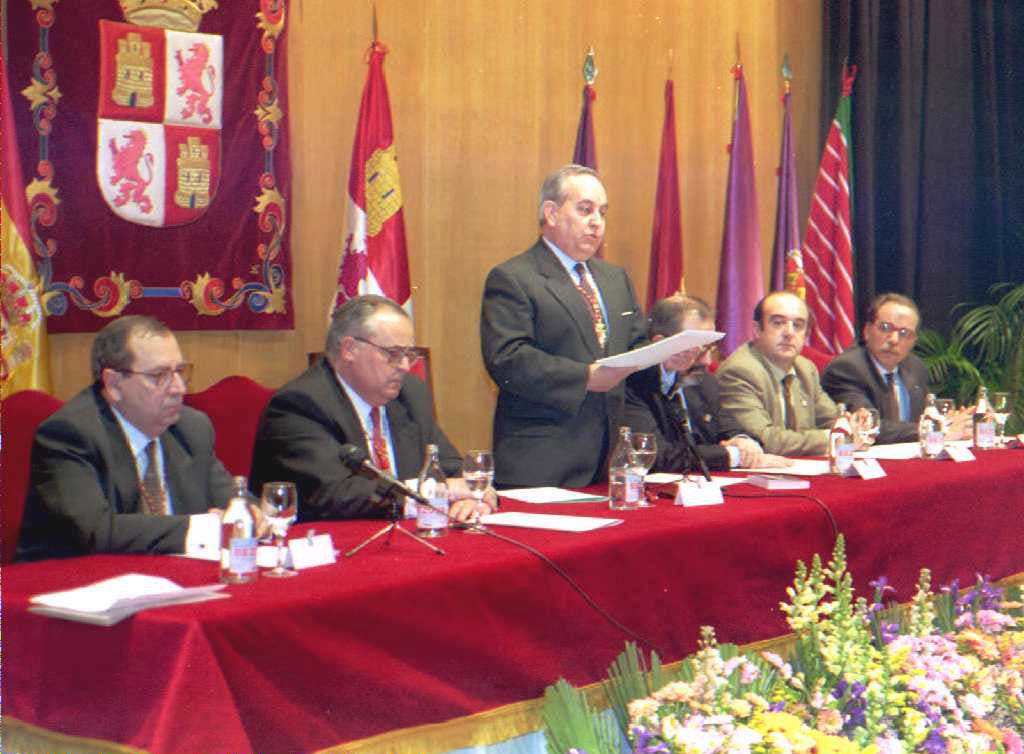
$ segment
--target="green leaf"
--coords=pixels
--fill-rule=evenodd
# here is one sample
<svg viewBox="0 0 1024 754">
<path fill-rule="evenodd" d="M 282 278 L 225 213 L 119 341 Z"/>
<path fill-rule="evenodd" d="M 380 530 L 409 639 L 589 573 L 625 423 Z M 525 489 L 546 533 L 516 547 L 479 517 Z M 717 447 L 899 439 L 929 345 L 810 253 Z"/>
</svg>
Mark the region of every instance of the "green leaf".
<svg viewBox="0 0 1024 754">
<path fill-rule="evenodd" d="M 542 715 L 545 727 L 545 736 L 548 754 L 567 754 L 572 749 L 583 749 L 589 754 L 619 754 L 619 734 L 614 721 L 607 716 L 595 713 L 587 701 L 585 695 L 562 678 L 555 685 L 545 688 Z"/>
</svg>

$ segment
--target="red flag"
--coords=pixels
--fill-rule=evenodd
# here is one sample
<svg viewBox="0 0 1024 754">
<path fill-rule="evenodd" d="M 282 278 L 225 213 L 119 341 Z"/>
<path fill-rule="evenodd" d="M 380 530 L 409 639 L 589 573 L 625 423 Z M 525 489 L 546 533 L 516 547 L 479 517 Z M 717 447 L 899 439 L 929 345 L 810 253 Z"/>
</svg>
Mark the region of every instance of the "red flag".
<svg viewBox="0 0 1024 754">
<path fill-rule="evenodd" d="M 0 351 L 0 397 L 5 397 L 17 391 L 30 388 L 52 392 L 45 314 L 42 302 L 42 286 L 28 245 L 31 241 L 31 228 L 13 118 L 13 109 L 5 64 L 0 61 L 0 98 L 3 107 L 0 115 L 3 137 L 0 177 L 0 284 L 0 326 L 2 330 L 2 347 Z"/>
<path fill-rule="evenodd" d="M 788 290 L 805 299 L 802 255 L 800 245 L 798 215 L 799 210 L 797 193 L 795 144 L 792 131 L 791 104 L 791 75 L 787 55 L 783 66 L 784 86 L 785 90 L 783 98 L 784 112 L 783 133 L 779 169 L 776 226 L 770 287 L 772 291 Z"/>
<path fill-rule="evenodd" d="M 591 47 L 586 57 L 583 69 L 584 85 L 582 95 L 582 103 L 572 163 L 597 170 L 597 162 L 594 129 L 591 104 L 597 97 L 595 86 L 597 71 L 594 59 L 594 52 Z"/>
<path fill-rule="evenodd" d="M 665 85 L 665 110 L 652 232 L 651 251 L 646 301 L 648 312 L 656 301 L 683 290 L 683 269 L 679 182 L 678 177 L 674 100 L 674 83 L 670 78 Z"/>
<path fill-rule="evenodd" d="M 369 69 L 362 96 L 352 154 L 349 184 L 349 199 L 346 216 L 346 238 L 339 266 L 337 289 L 332 311 L 352 297 L 369 293 L 387 296 L 412 313 L 411 291 L 402 200 L 389 101 L 383 66 L 387 48 L 376 39 L 369 50 Z"/>
<path fill-rule="evenodd" d="M 754 163 L 746 89 L 741 65 L 737 64 L 734 70 L 736 82 L 736 102 L 732 136 L 723 239 L 717 298 L 717 329 L 727 334 L 719 343 L 722 355 L 726 356 L 753 337 L 753 308 L 764 294 L 764 284 L 759 233 Z"/>
<path fill-rule="evenodd" d="M 808 345 L 829 354 L 838 354 L 855 341 L 853 291 L 853 247 L 851 231 L 852 203 L 851 198 L 852 148 L 850 125 L 850 97 L 857 67 L 848 69 L 844 66 L 841 97 L 827 137 L 809 213 L 803 248 L 808 305 L 813 315 L 813 326 L 809 334 Z"/>
</svg>

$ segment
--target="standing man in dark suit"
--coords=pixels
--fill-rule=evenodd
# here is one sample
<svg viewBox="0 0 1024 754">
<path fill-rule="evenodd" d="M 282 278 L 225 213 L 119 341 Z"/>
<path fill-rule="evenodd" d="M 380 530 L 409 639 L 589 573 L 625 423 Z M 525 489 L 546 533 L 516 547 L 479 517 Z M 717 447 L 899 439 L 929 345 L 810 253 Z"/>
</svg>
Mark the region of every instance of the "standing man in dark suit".
<svg viewBox="0 0 1024 754">
<path fill-rule="evenodd" d="M 219 547 L 221 510 L 233 492 L 232 477 L 214 455 L 214 432 L 207 416 L 181 404 L 192 366 L 184 361 L 175 337 L 164 324 L 150 317 L 128 316 L 111 321 L 94 339 L 91 356 L 94 383 L 69 401 L 39 426 L 33 444 L 31 478 L 18 548 L 19 560 L 104 552 L 157 553 L 194 553 Z"/>
<path fill-rule="evenodd" d="M 710 363 L 710 348 L 695 348 L 680 353 L 663 362 L 631 375 L 626 382 L 626 423 L 635 431 L 656 433 L 658 453 L 654 471 L 687 472 L 697 467 L 697 461 L 690 458 L 684 435 L 690 434 L 697 453 L 710 470 L 726 470 L 737 467 L 754 468 L 792 465 L 791 461 L 782 457 L 765 454 L 759 444 L 740 430 L 730 418 L 719 415 L 719 391 L 716 379 L 706 370 Z M 676 295 L 657 301 L 650 311 L 648 333 L 651 340 L 656 341 L 685 330 L 713 330 L 714 318 L 709 306 L 697 297 Z"/>
<path fill-rule="evenodd" d="M 593 169 L 568 164 L 548 176 L 541 189 L 539 208 L 541 237 L 530 249 L 492 269 L 486 280 L 481 313 L 481 344 L 484 364 L 499 390 L 493 424 L 496 481 L 500 486 L 587 485 L 606 479 L 610 437 L 622 414 L 623 380 L 634 369 L 599 366 L 596 360 L 632 349 L 644 340 L 644 321 L 628 276 L 624 269 L 594 258 L 603 243 L 608 202 L 605 190 Z"/>
<path fill-rule="evenodd" d="M 260 419 L 252 463 L 253 489 L 258 490 L 266 481 L 287 480 L 297 483 L 300 521 L 382 516 L 388 513 L 380 483 L 354 474 L 340 462 L 341 445 L 354 444 L 364 449 L 375 466 L 402 481 L 419 475 L 427 444 L 438 445 L 440 462 L 449 480 L 451 515 L 460 520 L 488 512 L 495 506 L 493 492 L 478 507 L 461 477 L 461 456 L 435 421 L 431 399 L 424 382 L 408 373 L 417 356 L 412 321 L 401 307 L 386 297 L 367 295 L 350 299 L 335 312 L 327 334 L 324 357 L 274 394 Z"/>
<path fill-rule="evenodd" d="M 876 297 L 868 308 L 862 332 L 864 346 L 854 346 L 832 360 L 825 369 L 822 378 L 822 386 L 835 401 L 845 403 L 850 411 L 864 407 L 879 409 L 881 427 L 876 443 L 912 442 L 918 439 L 917 423 L 923 410 L 928 389 L 928 373 L 924 363 L 913 352 L 921 317 L 918 308 L 911 298 L 895 293 L 885 293 Z M 969 434 L 968 414 L 962 411 L 955 414 L 948 438 L 965 439 Z"/>
</svg>

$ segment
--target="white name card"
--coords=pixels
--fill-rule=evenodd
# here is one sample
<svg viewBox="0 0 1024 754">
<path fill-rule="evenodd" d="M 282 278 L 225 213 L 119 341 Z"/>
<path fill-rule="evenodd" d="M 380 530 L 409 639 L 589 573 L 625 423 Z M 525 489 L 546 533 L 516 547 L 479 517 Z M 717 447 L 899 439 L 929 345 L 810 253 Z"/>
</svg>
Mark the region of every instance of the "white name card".
<svg viewBox="0 0 1024 754">
<path fill-rule="evenodd" d="M 336 563 L 336 554 L 330 534 L 321 534 L 313 536 L 302 537 L 289 540 L 288 545 L 291 556 L 292 566 L 297 570 L 328 564 Z"/>
<path fill-rule="evenodd" d="M 857 475 L 866 480 L 886 477 L 886 473 L 879 463 L 877 459 L 871 458 L 859 459 L 854 460 L 852 466 Z"/>
<path fill-rule="evenodd" d="M 947 445 L 944 452 L 949 458 L 956 462 L 974 461 L 976 458 L 970 448 L 964 446 L 951 444 Z"/>
<path fill-rule="evenodd" d="M 693 507 L 723 504 L 724 498 L 720 487 L 704 479 L 693 481 L 686 480 L 679 482 L 674 504 L 686 507 Z"/>
</svg>

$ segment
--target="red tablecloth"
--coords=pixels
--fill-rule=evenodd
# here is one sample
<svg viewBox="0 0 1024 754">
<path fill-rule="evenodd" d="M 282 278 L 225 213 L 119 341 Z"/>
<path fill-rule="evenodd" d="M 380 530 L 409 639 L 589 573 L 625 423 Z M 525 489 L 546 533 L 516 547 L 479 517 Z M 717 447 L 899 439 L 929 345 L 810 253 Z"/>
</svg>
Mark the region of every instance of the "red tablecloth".
<svg viewBox="0 0 1024 754">
<path fill-rule="evenodd" d="M 599 680 L 627 637 L 589 607 L 549 566 L 522 550 L 489 537 L 455 532 L 440 542 L 449 554 L 439 557 L 405 537 L 371 545 L 352 559 L 303 572 L 298 578 L 230 587 L 231 599 L 149 610 L 108 629 L 28 614 L 27 597 L 131 571 L 163 575 L 186 587 L 216 580 L 215 564 L 171 557 L 99 556 L 10 566 L 3 570 L 3 713 L 48 729 L 120 742 L 154 752 L 306 752 L 391 729 L 444 720 L 538 695 L 561 675 L 578 684 Z M 743 643 L 786 632 L 779 606 L 797 560 L 830 554 L 834 539 L 829 517 L 818 503 L 742 485 L 730 489 L 763 498 L 728 498 L 725 506 L 682 509 L 663 501 L 651 510 L 613 514 L 602 504 L 533 506 L 511 503 L 506 508 L 623 517 L 623 525 L 580 535 L 504 528 L 500 530 L 547 554 L 616 619 L 654 644 L 667 662 L 693 651 L 701 624 L 715 625 L 720 641 Z M 975 463 L 911 461 L 882 462 L 890 476 L 876 481 L 816 478 L 808 492 L 828 507 L 846 538 L 850 565 L 859 588 L 884 573 L 902 600 L 910 599 L 920 566 L 931 567 L 934 585 L 983 573 L 997 579 L 1024 570 L 1024 451 L 983 452 Z M 381 526 L 380 521 L 318 524 L 345 551 Z"/>
</svg>

